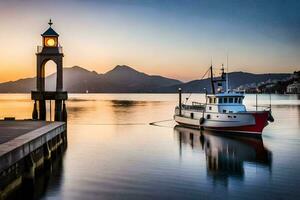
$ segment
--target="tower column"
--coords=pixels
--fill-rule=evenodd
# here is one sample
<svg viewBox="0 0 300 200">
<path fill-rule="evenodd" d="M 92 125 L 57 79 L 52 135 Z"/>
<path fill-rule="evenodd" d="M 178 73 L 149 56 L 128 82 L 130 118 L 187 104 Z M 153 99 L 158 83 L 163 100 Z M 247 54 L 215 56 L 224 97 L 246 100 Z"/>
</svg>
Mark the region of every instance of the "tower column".
<svg viewBox="0 0 300 200">
<path fill-rule="evenodd" d="M 57 76 L 56 91 L 62 91 L 63 89 L 63 61 L 62 57 L 58 57 L 56 60 L 57 70 Z"/>
<path fill-rule="evenodd" d="M 40 55 L 37 54 L 37 78 L 36 76 L 37 89 L 36 87 L 37 91 L 43 91 L 45 90 L 44 85 L 44 71 L 43 67 L 40 66 L 43 66 L 43 60 Z"/>
<path fill-rule="evenodd" d="M 46 101 L 44 100 L 39 100 L 39 120 L 46 120 Z"/>
</svg>

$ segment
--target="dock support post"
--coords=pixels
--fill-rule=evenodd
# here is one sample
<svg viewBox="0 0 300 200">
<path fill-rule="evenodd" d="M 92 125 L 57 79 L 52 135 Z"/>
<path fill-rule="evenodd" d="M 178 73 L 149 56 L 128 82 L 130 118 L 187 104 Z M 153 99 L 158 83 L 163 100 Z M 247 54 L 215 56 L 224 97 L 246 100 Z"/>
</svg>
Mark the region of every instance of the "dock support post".
<svg viewBox="0 0 300 200">
<path fill-rule="evenodd" d="M 51 151 L 49 147 L 48 142 L 47 141 L 44 145 L 43 149 L 44 151 L 44 165 L 46 165 L 46 167 L 50 165 L 51 165 Z"/>
<path fill-rule="evenodd" d="M 39 120 L 46 120 L 46 104 L 45 100 L 39 100 Z"/>
<path fill-rule="evenodd" d="M 35 174 L 35 162 L 33 158 L 32 154 L 28 155 L 25 159 L 25 162 L 26 172 L 23 177 L 23 178 L 31 180 L 34 180 Z"/>
<path fill-rule="evenodd" d="M 65 122 L 67 122 L 67 111 L 65 101 L 63 101 L 63 107 L 62 116 L 62 120 Z"/>
<path fill-rule="evenodd" d="M 182 92 L 181 88 L 178 89 L 179 95 L 179 106 L 178 104 L 179 108 L 179 116 L 183 115 L 182 114 Z"/>
<path fill-rule="evenodd" d="M 34 107 L 32 115 L 33 120 L 37 120 L 38 118 L 38 113 L 37 108 L 36 101 L 35 99 L 34 106 Z"/>
<path fill-rule="evenodd" d="M 62 100 L 55 100 L 55 121 L 62 121 Z"/>
<path fill-rule="evenodd" d="M 257 110 L 257 105 L 258 107 L 257 102 L 257 92 L 256 95 L 256 112 Z"/>
</svg>

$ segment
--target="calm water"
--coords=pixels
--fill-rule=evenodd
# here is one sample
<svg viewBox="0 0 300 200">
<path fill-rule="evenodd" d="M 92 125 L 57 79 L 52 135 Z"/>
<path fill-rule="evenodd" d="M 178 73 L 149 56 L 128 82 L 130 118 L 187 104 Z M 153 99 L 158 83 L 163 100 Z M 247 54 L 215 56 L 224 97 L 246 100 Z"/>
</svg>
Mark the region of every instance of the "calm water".
<svg viewBox="0 0 300 200">
<path fill-rule="evenodd" d="M 299 199 L 300 169 L 300 96 L 272 96 L 272 108 L 275 121 L 265 129 L 261 140 L 250 138 L 229 138 L 207 132 L 200 135 L 200 131 L 176 127 L 172 119 L 174 107 L 177 103 L 177 95 L 109 94 L 70 95 L 68 103 L 68 147 L 61 162 L 55 163 L 51 172 L 37 180 L 33 198 L 50 199 L 230 199 Z M 0 117 L 11 116 L 18 118 L 31 118 L 32 106 L 29 95 L 17 95 L 0 95 Z M 253 108 L 255 95 L 248 95 L 245 102 L 248 106 Z M 269 95 L 258 97 L 259 104 L 269 105 Z M 203 95 L 192 95 L 193 100 L 203 99 Z M 154 121 L 154 125 L 148 125 Z"/>
</svg>

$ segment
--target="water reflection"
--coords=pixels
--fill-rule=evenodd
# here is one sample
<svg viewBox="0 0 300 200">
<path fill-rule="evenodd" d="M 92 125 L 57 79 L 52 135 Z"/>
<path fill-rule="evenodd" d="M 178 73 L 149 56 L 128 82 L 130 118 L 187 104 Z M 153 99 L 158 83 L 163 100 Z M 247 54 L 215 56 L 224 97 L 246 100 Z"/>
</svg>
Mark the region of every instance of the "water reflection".
<svg viewBox="0 0 300 200">
<path fill-rule="evenodd" d="M 110 100 L 111 103 L 113 107 L 118 107 L 116 108 L 123 107 L 131 107 L 139 105 L 144 103 L 145 104 L 144 102 L 135 101 L 125 100 Z"/>
<path fill-rule="evenodd" d="M 35 179 L 27 181 L 28 180 L 22 180 L 24 181 L 20 187 L 15 191 L 8 196 L 7 200 L 17 200 L 30 199 L 35 200 L 40 199 L 46 195 L 47 191 L 49 185 L 52 185 L 53 189 L 57 189 L 62 186 L 63 166 L 63 159 L 64 155 L 64 151 L 62 155 L 56 154 L 53 156 L 55 157 L 50 164 L 50 166 L 44 167 L 45 168 L 40 171 L 36 175 Z"/>
<path fill-rule="evenodd" d="M 205 132 L 201 136 L 200 131 L 176 127 L 173 134 L 174 121 L 169 121 L 177 104 L 177 94 L 153 94 L 149 95 L 141 94 L 99 94 L 77 95 L 73 94 L 67 103 L 68 111 L 68 148 L 62 162 L 55 166 L 32 185 L 17 194 L 16 199 L 143 199 L 253 199 L 253 193 L 256 199 L 299 199 L 300 194 L 298 188 L 300 181 L 299 171 L 300 149 L 300 103 L 296 96 L 272 95 L 272 111 L 276 122 L 265 129 L 263 139 L 245 138 L 230 138 Z M 0 95 L 0 116 L 14 116 L 20 119 L 31 117 L 32 109 L 32 103 L 30 96 Z M 248 103 L 254 105 L 255 96 L 247 95 Z M 269 95 L 258 102 L 269 104 Z M 158 126 L 150 126 L 149 122 L 158 122 Z M 195 94 L 195 100 L 203 96 Z M 19 99 L 28 99 L 20 102 Z"/>
<path fill-rule="evenodd" d="M 200 150 L 204 152 L 206 157 L 206 161 L 207 173 L 209 177 L 213 178 L 214 181 L 220 181 L 227 184 L 230 177 L 240 179 L 244 178 L 245 171 L 244 169 L 245 163 L 250 163 L 264 167 L 271 171 L 272 159 L 272 153 L 267 149 L 264 146 L 262 138 L 238 137 L 230 137 L 222 136 L 219 134 L 215 134 L 212 132 L 203 131 L 186 128 L 178 126 L 175 126 L 174 131 L 178 140 L 180 149 L 180 156 L 182 153 L 183 145 L 189 145 L 192 149 L 196 150 Z"/>
</svg>

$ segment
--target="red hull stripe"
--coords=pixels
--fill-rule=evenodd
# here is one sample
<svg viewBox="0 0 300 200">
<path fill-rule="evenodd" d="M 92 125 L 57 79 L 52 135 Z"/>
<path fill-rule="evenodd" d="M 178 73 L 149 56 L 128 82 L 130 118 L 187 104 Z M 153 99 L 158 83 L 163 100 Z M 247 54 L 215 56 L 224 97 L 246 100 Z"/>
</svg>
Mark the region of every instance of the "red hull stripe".
<svg viewBox="0 0 300 200">
<path fill-rule="evenodd" d="M 236 127 L 208 127 L 206 128 L 216 129 L 214 130 L 232 131 L 245 132 L 260 133 L 262 132 L 266 124 L 267 124 L 268 113 L 267 111 L 265 112 L 252 113 L 252 114 L 255 118 L 255 124 L 253 125 L 242 126 Z"/>
</svg>

